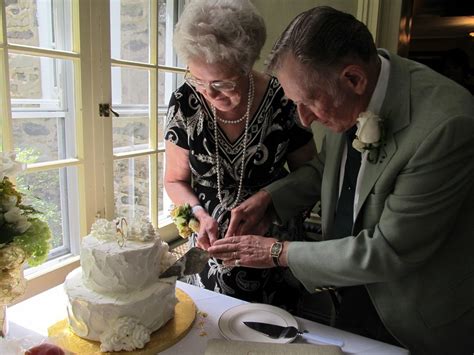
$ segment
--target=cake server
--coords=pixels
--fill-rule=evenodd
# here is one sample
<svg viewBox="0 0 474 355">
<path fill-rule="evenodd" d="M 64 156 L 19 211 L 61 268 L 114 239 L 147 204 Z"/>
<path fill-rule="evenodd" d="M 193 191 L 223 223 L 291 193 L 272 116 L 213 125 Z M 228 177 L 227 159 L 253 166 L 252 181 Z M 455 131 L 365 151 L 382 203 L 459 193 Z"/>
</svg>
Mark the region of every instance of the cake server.
<svg viewBox="0 0 474 355">
<path fill-rule="evenodd" d="M 192 247 L 181 257 L 173 264 L 160 275 L 159 278 L 165 278 L 173 276 L 181 277 L 194 274 L 201 272 L 208 261 L 209 257 L 209 253 L 207 251 L 197 247 Z"/>
<path fill-rule="evenodd" d="M 306 330 L 302 331 L 293 326 L 281 326 L 267 323 L 259 322 L 244 321 L 243 323 L 250 328 L 259 332 L 269 337 L 274 339 L 285 338 L 293 338 L 298 335 L 300 336 L 309 342 L 313 341 L 319 343 L 334 345 L 341 347 L 345 344 L 343 340 L 320 336 L 313 334 L 307 332 Z"/>
</svg>

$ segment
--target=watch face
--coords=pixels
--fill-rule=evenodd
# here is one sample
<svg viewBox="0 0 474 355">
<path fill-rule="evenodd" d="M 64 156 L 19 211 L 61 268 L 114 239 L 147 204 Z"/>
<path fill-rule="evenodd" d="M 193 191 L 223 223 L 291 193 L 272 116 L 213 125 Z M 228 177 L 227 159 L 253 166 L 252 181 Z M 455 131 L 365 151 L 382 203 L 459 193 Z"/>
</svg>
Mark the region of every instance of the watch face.
<svg viewBox="0 0 474 355">
<path fill-rule="evenodd" d="M 274 243 L 271 247 L 271 255 L 274 256 L 279 256 L 280 251 L 281 253 L 282 244 L 280 243 Z"/>
</svg>

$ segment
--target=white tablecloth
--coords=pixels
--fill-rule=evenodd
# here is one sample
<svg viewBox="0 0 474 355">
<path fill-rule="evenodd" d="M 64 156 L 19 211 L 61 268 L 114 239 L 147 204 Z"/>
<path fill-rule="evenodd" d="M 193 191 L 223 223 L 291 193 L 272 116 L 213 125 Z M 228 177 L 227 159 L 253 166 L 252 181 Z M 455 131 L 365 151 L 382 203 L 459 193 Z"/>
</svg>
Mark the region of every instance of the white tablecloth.
<svg viewBox="0 0 474 355">
<path fill-rule="evenodd" d="M 237 299 L 219 294 L 180 282 L 176 285 L 189 295 L 193 300 L 198 310 L 206 313 L 207 317 L 203 318 L 198 314 L 196 319 L 204 322 L 195 322 L 187 335 L 177 343 L 159 354 L 166 355 L 191 355 L 204 354 L 209 339 L 218 338 L 223 338 L 219 331 L 218 324 L 219 318 L 223 312 L 230 308 L 246 302 Z M 47 337 L 47 328 L 66 317 L 66 298 L 61 284 L 60 285 L 9 308 L 7 315 L 9 322 L 9 329 L 8 338 L 17 338 L 28 337 L 30 341 L 40 341 Z M 343 352 L 350 354 L 379 355 L 389 355 L 408 354 L 407 350 L 353 334 L 304 319 L 296 317 L 300 329 L 305 329 L 312 333 L 333 338 L 342 339 L 344 343 Z"/>
</svg>

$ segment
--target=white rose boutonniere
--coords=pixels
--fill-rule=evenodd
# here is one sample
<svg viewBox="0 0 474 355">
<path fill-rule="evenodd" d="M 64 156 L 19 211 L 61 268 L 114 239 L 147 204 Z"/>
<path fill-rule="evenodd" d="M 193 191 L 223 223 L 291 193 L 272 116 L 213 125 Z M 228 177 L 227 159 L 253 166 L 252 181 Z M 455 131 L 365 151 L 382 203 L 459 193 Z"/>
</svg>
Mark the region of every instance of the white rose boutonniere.
<svg viewBox="0 0 474 355">
<path fill-rule="evenodd" d="M 367 158 L 369 162 L 373 163 L 377 162 L 379 153 L 379 148 L 382 143 L 384 136 L 384 132 L 383 121 L 380 117 L 369 111 L 360 114 L 357 120 L 357 126 L 356 137 L 353 141 L 352 146 L 357 150 L 361 152 L 368 151 L 369 153 Z"/>
</svg>

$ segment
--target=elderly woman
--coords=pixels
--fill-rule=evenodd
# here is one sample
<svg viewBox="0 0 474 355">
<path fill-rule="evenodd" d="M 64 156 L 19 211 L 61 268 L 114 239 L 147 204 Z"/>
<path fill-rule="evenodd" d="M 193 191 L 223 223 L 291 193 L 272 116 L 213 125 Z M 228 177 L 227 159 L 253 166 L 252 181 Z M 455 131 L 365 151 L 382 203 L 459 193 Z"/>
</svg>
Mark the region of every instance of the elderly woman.
<svg viewBox="0 0 474 355">
<path fill-rule="evenodd" d="M 266 38 L 265 22 L 248 0 L 194 0 L 186 7 L 175 29 L 174 42 L 179 57 L 187 63 L 188 69 L 185 75 L 185 83 L 173 93 L 169 105 L 165 135 L 166 143 L 166 154 L 165 189 L 175 205 L 189 203 L 200 223 L 199 233 L 191 238 L 191 244 L 207 249 L 217 240 L 225 236 L 232 210 L 266 185 L 287 175 L 285 164 L 293 171 L 314 156 L 316 151 L 311 131 L 296 124 L 296 108 L 292 101 L 288 100 L 276 78 L 257 72 L 252 69 Z M 297 285 L 287 269 L 255 269 L 240 267 L 237 262 L 231 269 L 225 268 L 215 259 L 211 258 L 206 268 L 194 281 L 205 288 L 253 302 L 264 302 L 290 308 L 298 298 L 288 288 Z M 282 240 L 294 240 L 303 236 L 301 216 L 282 226 L 273 226 L 269 232 Z"/>
</svg>

